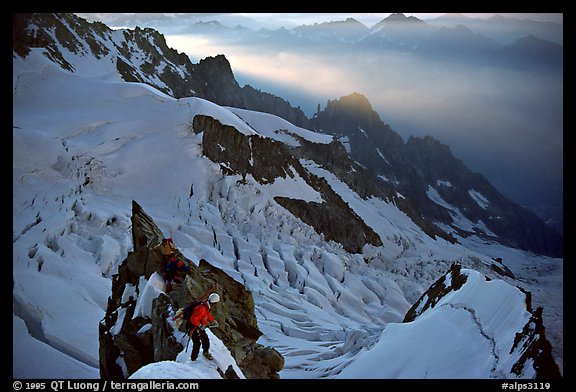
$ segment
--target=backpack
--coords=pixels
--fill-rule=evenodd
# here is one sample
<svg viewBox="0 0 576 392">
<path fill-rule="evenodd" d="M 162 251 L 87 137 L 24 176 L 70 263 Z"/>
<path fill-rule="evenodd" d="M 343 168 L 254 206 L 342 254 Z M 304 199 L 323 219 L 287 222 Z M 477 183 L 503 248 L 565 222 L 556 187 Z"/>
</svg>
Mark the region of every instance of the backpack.
<svg viewBox="0 0 576 392">
<path fill-rule="evenodd" d="M 178 259 L 172 256 L 164 266 L 163 269 L 166 271 L 176 270 L 182 267 L 183 263 Z"/>
<path fill-rule="evenodd" d="M 176 248 L 172 238 L 167 238 L 168 245 L 171 250 L 175 250 Z"/>
<path fill-rule="evenodd" d="M 182 332 L 187 332 L 191 327 L 189 320 L 190 316 L 192 315 L 193 311 L 197 306 L 202 304 L 202 301 L 198 300 L 194 300 L 189 304 L 182 308 L 178 309 L 174 317 L 178 317 L 175 322 L 175 325 L 178 330 Z"/>
<path fill-rule="evenodd" d="M 175 252 L 176 250 L 176 246 L 175 246 L 172 238 L 163 238 L 162 242 L 159 243 L 155 248 L 155 249 L 159 249 L 160 253 L 164 256 L 169 255 Z M 164 241 L 166 241 L 165 243 L 164 245 Z"/>
</svg>

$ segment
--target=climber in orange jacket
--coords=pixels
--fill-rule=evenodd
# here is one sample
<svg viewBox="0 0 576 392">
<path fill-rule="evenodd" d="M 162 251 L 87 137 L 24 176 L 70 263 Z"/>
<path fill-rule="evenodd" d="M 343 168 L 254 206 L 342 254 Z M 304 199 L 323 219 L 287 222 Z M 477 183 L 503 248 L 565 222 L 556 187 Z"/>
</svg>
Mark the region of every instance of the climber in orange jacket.
<svg viewBox="0 0 576 392">
<path fill-rule="evenodd" d="M 206 327 L 217 327 L 218 324 L 211 313 L 211 309 L 216 303 L 220 301 L 220 297 L 216 292 L 209 295 L 208 300 L 195 307 L 189 319 L 191 327 L 190 336 L 193 343 L 193 347 L 191 356 L 191 360 L 194 361 L 197 359 L 201 345 L 203 350 L 203 354 L 207 359 L 212 360 L 213 358 L 209 351 L 210 345 L 209 338 L 205 331 Z"/>
<path fill-rule="evenodd" d="M 160 244 L 157 245 L 153 247 L 154 251 L 160 252 L 162 259 L 163 263 L 166 264 L 170 258 L 174 256 L 176 249 L 176 247 L 173 242 L 172 238 L 163 238 Z"/>
</svg>

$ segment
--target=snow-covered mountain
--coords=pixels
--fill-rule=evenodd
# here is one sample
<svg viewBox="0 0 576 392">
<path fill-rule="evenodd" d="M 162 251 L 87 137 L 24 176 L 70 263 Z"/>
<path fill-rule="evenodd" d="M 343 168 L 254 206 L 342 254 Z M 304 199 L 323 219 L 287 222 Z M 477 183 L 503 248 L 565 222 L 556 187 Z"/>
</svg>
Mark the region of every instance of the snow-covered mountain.
<svg viewBox="0 0 576 392">
<path fill-rule="evenodd" d="M 352 158 L 365 167 L 384 184 L 366 185 L 371 181 L 364 176 L 360 190 L 357 179 L 344 177 L 346 172 L 362 170 L 340 160 L 326 159 L 320 164 L 332 171 L 339 171 L 339 177 L 364 197 L 385 195 L 395 201 L 425 232 L 451 240 L 450 233 L 457 230 L 462 237 L 471 231 L 502 244 L 554 257 L 562 257 L 562 237 L 529 211 L 508 201 L 481 176 L 473 173 L 451 154 L 447 146 L 441 145 L 430 138 L 410 138 L 406 146 L 399 135 L 381 120 L 366 98 L 356 94 L 329 103 L 324 111 L 318 113 L 309 121 L 298 108 L 292 108 L 286 101 L 247 86 L 240 88 L 225 57 L 220 55 L 202 60 L 197 64 L 192 64 L 185 56 L 168 47 L 163 36 L 154 29 L 112 30 L 101 24 L 88 22 L 74 15 L 38 14 L 15 17 L 14 48 L 19 55 L 25 56 L 29 48 L 46 48 L 48 56 L 65 70 L 85 69 L 87 59 L 109 63 L 111 72 L 118 72 L 125 81 L 146 83 L 176 98 L 193 96 L 206 99 L 222 106 L 229 106 L 276 114 L 298 126 L 346 137 Z M 407 29 L 406 24 L 421 26 L 424 22 L 394 14 L 382 22 L 382 29 L 391 24 L 396 28 Z M 310 31 L 356 30 L 358 22 L 350 20 L 343 24 L 315 25 Z M 339 153 L 330 148 L 328 154 L 332 156 Z M 319 159 L 318 151 L 308 151 Z"/>
<path fill-rule="evenodd" d="M 18 378 L 99 378 L 99 324 L 104 316 L 117 268 L 134 247 L 131 230 L 131 202 L 136 199 L 166 236 L 172 237 L 184 256 L 195 263 L 204 258 L 252 292 L 262 344 L 277 349 L 286 359 L 280 378 L 308 378 L 367 377 L 363 363 L 379 358 L 390 362 L 402 353 L 400 370 L 385 366 L 370 373 L 371 378 L 531 378 L 539 376 L 528 339 L 520 348 L 515 340 L 533 320 L 523 292 L 531 292 L 533 308 L 542 307 L 542 317 L 554 361 L 562 368 L 563 316 L 562 277 L 563 259 L 538 256 L 470 235 L 453 243 L 428 233 L 399 207 L 401 195 L 361 197 L 350 184 L 305 153 L 340 144 L 330 136 L 299 127 L 271 114 L 219 105 L 198 97 L 175 98 L 145 84 L 126 81 L 107 53 L 100 57 L 59 47 L 66 59 L 51 58 L 49 48 L 32 48 L 25 56 L 13 54 L 13 377 Z M 407 322 L 406 313 L 454 263 L 463 266 L 468 283 Z M 180 378 L 221 377 L 206 362 L 190 363 L 185 352 L 174 361 L 148 365 L 130 376 L 155 379 L 157 369 Z M 234 359 L 212 334 L 218 360 L 234 367 Z M 451 346 L 435 345 L 435 356 L 425 355 L 430 345 L 412 346 L 415 337 L 422 342 L 450 340 Z M 151 279 L 141 283 L 149 295 L 162 293 L 162 283 Z M 463 357 L 482 361 L 482 366 L 456 360 Z M 69 59 L 76 60 L 69 71 L 59 66 Z"/>
<path fill-rule="evenodd" d="M 194 65 L 187 56 L 167 46 L 165 37 L 156 30 L 149 28 L 143 28 L 113 30 L 101 23 L 95 22 L 91 23 L 73 14 L 15 14 L 13 18 L 13 49 L 21 56 L 26 56 L 29 48 L 38 47 L 46 49 L 48 57 L 65 69 L 70 70 L 82 69 L 86 72 L 90 73 L 91 62 L 107 63 L 109 71 L 115 74 L 119 73 L 123 80 L 148 84 L 171 96 L 178 98 L 193 96 L 203 98 L 221 105 L 232 106 L 277 114 L 298 125 L 304 125 L 308 120 L 300 109 L 293 107 L 282 98 L 255 89 L 249 85 L 240 87 L 235 78 L 228 61 L 222 54 L 202 59 Z"/>
</svg>

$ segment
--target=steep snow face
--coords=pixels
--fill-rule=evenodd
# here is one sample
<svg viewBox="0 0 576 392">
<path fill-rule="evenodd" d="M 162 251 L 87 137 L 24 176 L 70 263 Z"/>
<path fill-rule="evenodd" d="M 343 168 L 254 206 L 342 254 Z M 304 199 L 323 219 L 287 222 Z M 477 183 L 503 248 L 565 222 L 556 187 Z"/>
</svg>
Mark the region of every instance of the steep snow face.
<svg viewBox="0 0 576 392">
<path fill-rule="evenodd" d="M 433 308 L 428 309 L 413 321 L 408 323 L 391 323 L 386 326 L 378 342 L 373 347 L 363 350 L 352 364 L 341 372 L 340 377 L 385 378 L 512 378 L 517 376 L 510 372 L 513 364 L 519 360 L 518 352 L 512 350 L 516 333 L 520 333 L 532 315 L 526 310 L 524 294 L 516 288 L 500 280 L 487 281 L 483 275 L 473 270 L 463 270 L 462 274 L 467 277 L 466 283 L 458 290 L 452 291 L 440 299 Z M 533 378 L 535 374 L 534 368 L 528 367 L 522 377 Z M 449 273 L 446 279 L 450 279 Z"/>
<path fill-rule="evenodd" d="M 271 114 L 230 107 L 226 107 L 254 129 L 262 135 L 281 142 L 290 146 L 298 146 L 301 144 L 291 134 L 296 135 L 314 143 L 320 143 L 327 144 L 333 141 L 332 135 L 321 134 L 296 126 L 285 120 L 277 116 Z"/>
<path fill-rule="evenodd" d="M 40 28 L 31 24 L 34 36 L 40 36 L 52 50 L 45 54 L 65 68 L 87 77 L 104 76 L 118 80 L 122 80 L 119 69 L 123 68 L 125 80 L 138 80 L 156 86 L 163 91 L 175 95 L 171 87 L 162 79 L 169 75 L 184 79 L 188 71 L 184 64 L 178 64 L 178 57 L 159 46 L 164 46 L 163 37 L 153 30 L 137 28 L 133 30 L 121 29 L 115 30 L 99 27 L 87 27 L 82 20 L 67 14 L 48 14 L 43 22 L 52 26 Z"/>
<path fill-rule="evenodd" d="M 437 204 L 447 209 L 452 217 L 454 223 L 452 224 L 462 230 L 472 233 L 477 229 L 486 234 L 495 238 L 498 236 L 490 230 L 483 221 L 473 222 L 466 217 L 460 210 L 459 208 L 450 204 L 443 199 L 435 188 L 430 185 L 426 193 L 429 198 Z M 475 202 L 485 209 L 489 203 L 487 199 L 478 192 L 470 189 L 468 192 Z M 435 222 L 437 226 L 449 233 L 456 234 L 455 230 L 451 227 L 440 222 Z"/>
<path fill-rule="evenodd" d="M 202 156 L 201 136 L 191 131 L 192 120 L 197 113 L 210 116 L 243 132 L 294 142 L 293 133 L 317 142 L 328 142 L 323 136 L 292 127 L 271 116 L 217 106 L 199 98 L 174 99 L 142 84 L 121 82 L 109 76 L 85 77 L 60 70 L 34 49 L 25 62 L 15 58 L 13 75 L 13 231 L 14 377 L 48 377 L 44 364 L 49 362 L 54 375 L 77 378 L 90 378 L 98 375 L 98 324 L 104 314 L 114 272 L 132 248 L 130 226 L 131 200 L 137 200 L 189 260 L 204 258 L 252 290 L 263 344 L 274 347 L 285 356 L 285 369 L 279 373 L 284 378 L 334 377 L 355 361 L 362 349 L 375 343 L 385 326 L 401 321 L 409 307 L 455 260 L 493 277 L 492 257 L 502 257 L 529 290 L 540 286 L 546 294 L 534 299 L 547 303 L 561 303 L 561 260 L 529 258 L 524 254 L 482 244 L 469 237 L 467 247 L 429 238 L 394 205 L 377 199 L 363 200 L 326 170 L 306 161 L 305 168 L 324 178 L 382 239 L 383 247 L 365 246 L 363 254 L 349 254 L 338 244 L 325 239 L 274 201 L 273 196 L 319 201 L 319 195 L 299 177 L 261 185 L 251 177 L 223 176 L 219 165 Z M 532 265 L 549 273 L 542 284 L 531 279 Z M 149 378 L 158 364 L 141 371 Z M 555 306 L 556 320 L 562 320 L 561 307 Z M 486 344 L 470 329 L 479 346 Z M 561 342 L 561 321 L 555 324 Z M 180 365 L 171 365 L 176 373 Z"/>
</svg>

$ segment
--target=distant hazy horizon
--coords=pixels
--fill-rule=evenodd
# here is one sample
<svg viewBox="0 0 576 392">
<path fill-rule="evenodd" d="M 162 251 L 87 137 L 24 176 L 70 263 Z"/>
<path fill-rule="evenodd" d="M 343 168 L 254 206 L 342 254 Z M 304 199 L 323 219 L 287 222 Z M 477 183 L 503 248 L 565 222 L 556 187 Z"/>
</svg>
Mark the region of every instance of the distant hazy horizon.
<svg viewBox="0 0 576 392">
<path fill-rule="evenodd" d="M 271 20 L 286 21 L 290 22 L 295 26 L 305 24 L 319 23 L 345 19 L 351 17 L 370 27 L 381 21 L 391 15 L 391 13 L 238 13 L 238 15 L 243 15 L 258 20 L 267 21 Z M 471 18 L 475 18 L 486 19 L 498 15 L 506 17 L 522 19 L 530 19 L 544 21 L 548 21 L 563 24 L 563 14 L 553 13 L 461 13 L 461 15 Z M 431 20 L 446 15 L 446 13 L 404 13 L 406 17 L 413 16 L 422 20 Z"/>
</svg>

